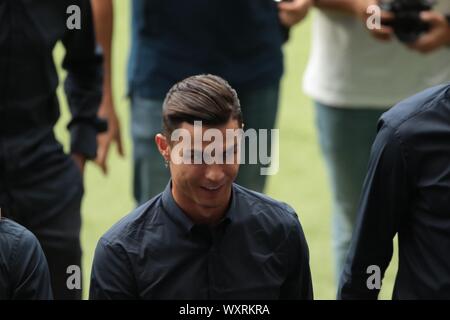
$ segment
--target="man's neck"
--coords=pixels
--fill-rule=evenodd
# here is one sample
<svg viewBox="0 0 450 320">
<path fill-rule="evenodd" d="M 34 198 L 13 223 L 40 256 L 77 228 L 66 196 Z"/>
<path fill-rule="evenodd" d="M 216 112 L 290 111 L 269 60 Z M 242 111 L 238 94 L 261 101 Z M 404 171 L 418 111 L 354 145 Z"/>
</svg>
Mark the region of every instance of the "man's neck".
<svg viewBox="0 0 450 320">
<path fill-rule="evenodd" d="M 172 195 L 177 205 L 182 209 L 183 213 L 187 215 L 193 223 L 198 224 L 210 225 L 213 226 L 218 224 L 223 218 L 228 210 L 231 199 L 231 189 L 230 192 L 229 200 L 226 205 L 219 207 L 205 207 L 198 204 L 194 202 L 176 189 L 172 185 Z"/>
</svg>

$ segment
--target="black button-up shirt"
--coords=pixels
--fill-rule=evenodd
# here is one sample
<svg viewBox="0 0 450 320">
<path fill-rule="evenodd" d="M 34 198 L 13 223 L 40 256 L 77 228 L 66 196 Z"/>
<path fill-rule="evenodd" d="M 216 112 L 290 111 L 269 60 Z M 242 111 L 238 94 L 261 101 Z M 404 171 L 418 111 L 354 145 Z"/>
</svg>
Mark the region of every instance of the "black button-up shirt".
<svg viewBox="0 0 450 320">
<path fill-rule="evenodd" d="M 376 270 L 369 266 L 378 266 L 382 277 L 391 259 L 393 251 L 393 238 L 397 233 L 399 245 L 399 264 L 393 296 L 394 299 L 423 299 L 450 298 L 450 83 L 429 89 L 402 102 L 383 115 L 379 123 L 379 133 L 373 146 L 369 168 L 362 196 L 357 224 L 349 256 L 341 280 L 339 297 L 343 299 L 376 299 L 379 291 L 376 287 Z"/>
<path fill-rule="evenodd" d="M 123 219 L 101 238 L 96 249 L 91 277 L 90 298 L 96 299 L 312 299 L 313 295 L 309 265 L 309 257 L 307 244 L 296 214 L 289 206 L 233 184 L 232 200 L 225 217 L 216 228 L 193 224 L 174 201 L 169 183 L 165 191 L 145 204 Z"/>
<path fill-rule="evenodd" d="M 37 240 L 32 233 L 21 226 L 7 219 L 0 219 L 0 300 L 33 300 L 37 299 L 44 300 L 52 299 L 52 292 L 50 282 L 50 276 L 46 260 L 43 252 Z"/>
<path fill-rule="evenodd" d="M 63 66 L 66 70 L 65 90 L 72 117 L 69 127 L 71 134 L 71 152 L 82 154 L 89 158 L 95 157 L 97 132 L 102 129 L 102 123 L 97 120 L 97 111 L 101 100 L 102 78 L 102 64 L 101 53 L 97 51 L 90 4 L 89 0 L 0 0 L 0 138 L 18 134 L 35 129 L 51 130 L 59 116 L 59 106 L 56 94 L 58 83 L 58 77 L 53 58 L 53 48 L 60 39 L 66 50 Z M 71 15 L 67 13 L 67 8 L 72 5 L 80 7 L 81 29 L 69 30 L 66 24 Z"/>
</svg>

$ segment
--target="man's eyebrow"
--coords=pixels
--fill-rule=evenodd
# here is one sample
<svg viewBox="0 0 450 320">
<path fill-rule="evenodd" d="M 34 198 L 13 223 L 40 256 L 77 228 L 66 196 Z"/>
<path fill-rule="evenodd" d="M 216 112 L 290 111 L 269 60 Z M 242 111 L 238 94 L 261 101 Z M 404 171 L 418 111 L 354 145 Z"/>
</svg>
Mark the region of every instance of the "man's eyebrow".
<svg viewBox="0 0 450 320">
<path fill-rule="evenodd" d="M 229 150 L 234 150 L 238 145 L 239 144 L 235 143 L 234 144 L 223 151 L 224 152 L 231 151 Z M 188 150 L 192 153 L 201 153 L 204 151 L 202 150 L 192 148 Z"/>
</svg>

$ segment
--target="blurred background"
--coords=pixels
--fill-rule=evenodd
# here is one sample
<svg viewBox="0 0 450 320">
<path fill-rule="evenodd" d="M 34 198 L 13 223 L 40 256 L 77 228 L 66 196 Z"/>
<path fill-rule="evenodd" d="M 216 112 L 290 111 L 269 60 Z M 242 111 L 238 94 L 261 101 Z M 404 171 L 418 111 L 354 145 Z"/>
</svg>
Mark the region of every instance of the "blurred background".
<svg viewBox="0 0 450 320">
<path fill-rule="evenodd" d="M 292 30 L 290 41 L 284 46 L 285 58 L 285 73 L 282 81 L 281 102 L 277 125 L 280 130 L 280 169 L 278 174 L 269 178 L 266 194 L 276 199 L 290 204 L 297 211 L 309 244 L 311 269 L 312 273 L 315 299 L 335 299 L 336 289 L 333 271 L 333 259 L 331 247 L 331 232 L 330 197 L 323 161 L 319 151 L 314 124 L 314 111 L 311 100 L 303 94 L 301 87 L 301 80 L 307 61 L 310 43 L 311 13 L 306 20 Z M 132 195 L 131 137 L 129 130 L 129 102 L 126 96 L 126 71 L 130 37 L 130 1 L 115 0 L 115 18 L 113 46 L 113 81 L 116 110 L 120 118 L 122 127 L 122 136 L 126 152 L 126 158 L 120 158 L 113 146 L 108 159 L 109 175 L 104 177 L 99 168 L 92 163 L 86 167 L 85 178 L 85 195 L 82 209 L 83 217 L 82 235 L 84 278 L 84 297 L 87 299 L 90 273 L 94 251 L 98 240 L 114 223 L 134 209 L 135 205 Z M 68 109 L 61 86 L 58 93 L 62 103 L 63 113 L 57 126 L 57 136 L 68 151 L 69 136 L 66 127 L 69 117 Z M 393 262 L 388 269 L 380 299 L 387 299 L 391 297 L 394 274 L 397 265 L 395 252 Z M 59 66 L 64 53 L 62 45 L 57 45 L 54 54 Z M 60 83 L 66 76 L 60 67 Z"/>
</svg>

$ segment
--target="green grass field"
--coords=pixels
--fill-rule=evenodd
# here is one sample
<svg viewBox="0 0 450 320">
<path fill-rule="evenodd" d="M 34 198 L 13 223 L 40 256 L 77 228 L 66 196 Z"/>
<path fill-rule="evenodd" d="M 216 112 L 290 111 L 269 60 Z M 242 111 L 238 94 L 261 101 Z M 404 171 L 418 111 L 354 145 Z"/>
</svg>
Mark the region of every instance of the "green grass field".
<svg viewBox="0 0 450 320">
<path fill-rule="evenodd" d="M 290 42 L 285 46 L 286 62 L 286 72 L 282 82 L 282 91 L 278 125 L 280 129 L 280 169 L 277 175 L 270 177 L 267 192 L 271 197 L 288 203 L 296 209 L 306 234 L 310 250 L 310 260 L 316 299 L 334 299 L 336 291 L 333 273 L 331 241 L 330 195 L 328 187 L 323 162 L 319 152 L 314 125 L 314 115 L 311 100 L 303 94 L 301 87 L 301 78 L 307 62 L 310 39 L 310 17 L 308 20 L 293 30 Z M 126 149 L 126 155 L 124 159 L 118 157 L 113 147 L 109 160 L 109 174 L 106 178 L 95 165 L 89 164 L 86 169 L 85 178 L 85 196 L 83 204 L 83 220 L 82 241 L 84 253 L 84 292 L 87 297 L 92 260 L 96 244 L 101 235 L 122 217 L 133 209 L 132 186 L 131 146 L 129 130 L 129 104 L 125 96 L 126 90 L 126 66 L 129 47 L 129 1 L 115 0 L 114 67 L 114 84 L 116 107 L 122 123 L 123 138 Z M 68 146 L 68 135 L 65 129 L 69 116 L 61 88 L 59 92 L 63 107 L 63 114 L 58 124 L 57 135 L 64 144 Z M 392 290 L 394 263 L 388 272 L 381 298 L 389 298 Z M 55 51 L 56 60 L 61 61 L 63 50 L 59 45 Z M 62 70 L 60 80 L 65 76 Z"/>
</svg>

